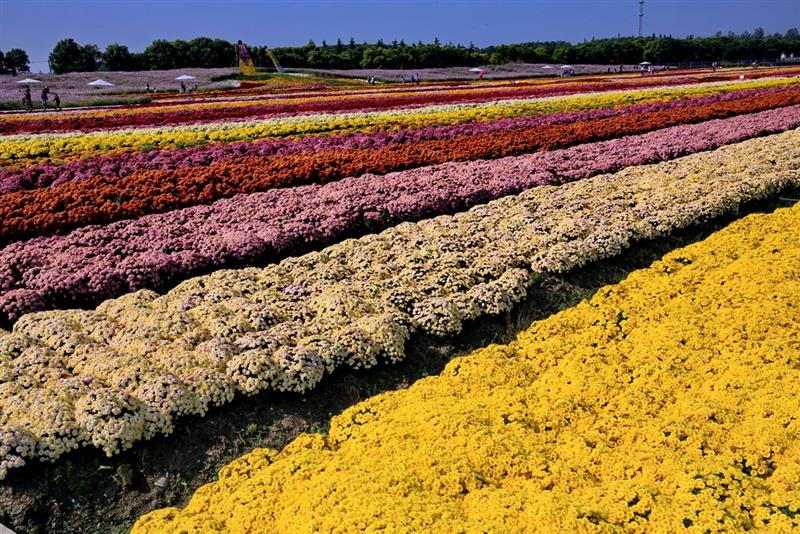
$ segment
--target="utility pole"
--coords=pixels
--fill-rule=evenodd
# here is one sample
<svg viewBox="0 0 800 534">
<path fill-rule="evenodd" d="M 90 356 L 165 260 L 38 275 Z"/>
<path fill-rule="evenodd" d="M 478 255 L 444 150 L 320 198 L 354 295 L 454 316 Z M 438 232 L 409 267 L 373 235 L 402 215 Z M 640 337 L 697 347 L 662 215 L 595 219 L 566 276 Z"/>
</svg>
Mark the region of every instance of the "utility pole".
<svg viewBox="0 0 800 534">
<path fill-rule="evenodd" d="M 639 0 L 638 26 L 638 36 L 642 38 L 643 26 L 644 10 L 644 6 L 645 0 Z"/>
</svg>

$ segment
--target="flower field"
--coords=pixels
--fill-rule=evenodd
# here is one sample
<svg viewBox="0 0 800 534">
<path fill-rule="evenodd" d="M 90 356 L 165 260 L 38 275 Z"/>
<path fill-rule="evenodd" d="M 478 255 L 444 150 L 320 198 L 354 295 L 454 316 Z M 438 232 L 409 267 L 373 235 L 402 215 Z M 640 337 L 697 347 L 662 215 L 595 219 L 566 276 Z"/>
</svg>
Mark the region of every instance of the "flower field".
<svg viewBox="0 0 800 534">
<path fill-rule="evenodd" d="M 268 523 L 274 530 L 300 532 L 360 530 L 366 526 L 389 531 L 620 531 L 675 532 L 691 526 L 701 531 L 737 531 L 757 528 L 783 533 L 798 527 L 800 456 L 798 437 L 800 323 L 796 314 L 800 293 L 796 270 L 800 257 L 800 211 L 797 207 L 767 216 L 751 216 L 693 246 L 677 250 L 618 285 L 605 288 L 591 300 L 534 325 L 510 345 L 490 347 L 451 362 L 440 376 L 423 380 L 404 391 L 381 395 L 351 408 L 335 418 L 327 435 L 303 435 L 282 451 L 257 450 L 231 463 L 220 474 L 219 481 L 199 489 L 184 510 L 159 510 L 140 519 L 133 532 L 251 532 Z"/>
<path fill-rule="evenodd" d="M 63 74 L 50 74 L 36 73 L 32 77 L 54 89 L 59 94 L 63 104 L 85 105 L 100 101 L 106 104 L 121 103 L 131 98 L 143 95 L 146 83 L 162 91 L 177 91 L 180 83 L 174 79 L 179 75 L 186 74 L 194 76 L 198 85 L 204 89 L 220 88 L 226 86 L 226 82 L 212 82 L 213 77 L 234 74 L 235 69 L 208 69 L 192 68 L 192 69 L 127 72 L 103 72 L 101 76 L 94 72 L 74 72 Z M 18 104 L 21 98 L 23 86 L 16 83 L 20 78 L 9 75 L 0 75 L 0 105 L 13 103 Z M 114 83 L 114 87 L 106 88 L 92 87 L 86 85 L 99 77 Z M 36 86 L 31 86 L 34 91 Z"/>
<path fill-rule="evenodd" d="M 410 344 L 423 337 L 449 340 L 474 324 L 529 304 L 541 280 L 615 257 L 632 247 L 720 220 L 800 187 L 800 70 L 768 69 L 633 76 L 368 86 L 285 85 L 163 98 L 147 105 L 0 116 L 0 478 L 95 449 L 112 458 L 218 411 L 231 410 L 245 396 L 307 395 L 337 372 L 394 365 L 408 358 Z M 796 320 L 797 207 L 743 219 L 601 291 L 590 300 L 531 325 L 511 344 L 485 348 L 451 362 L 441 375 L 356 405 L 331 420 L 329 433 L 300 436 L 284 450 L 258 450 L 226 466 L 217 482 L 199 490 L 184 510 L 159 510 L 140 519 L 136 531 L 254 531 L 268 523 L 276 532 L 363 529 L 461 531 L 502 529 L 635 530 L 791 528 L 800 509 L 797 437 L 799 325 Z"/>
</svg>

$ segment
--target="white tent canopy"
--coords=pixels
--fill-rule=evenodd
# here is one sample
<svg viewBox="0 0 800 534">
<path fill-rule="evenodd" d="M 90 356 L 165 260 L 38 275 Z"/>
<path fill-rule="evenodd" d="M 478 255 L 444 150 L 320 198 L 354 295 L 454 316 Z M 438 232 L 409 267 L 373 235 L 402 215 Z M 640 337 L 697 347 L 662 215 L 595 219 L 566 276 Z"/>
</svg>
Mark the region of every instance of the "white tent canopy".
<svg viewBox="0 0 800 534">
<path fill-rule="evenodd" d="M 644 62 L 639 63 L 639 65 L 651 65 L 651 63 L 647 61 L 642 61 Z"/>
<path fill-rule="evenodd" d="M 564 69 L 571 69 L 574 68 L 570 65 L 563 65 L 559 68 Z"/>
<path fill-rule="evenodd" d="M 540 68 L 544 69 L 553 69 L 554 67 L 549 65 L 545 65 Z"/>
<path fill-rule="evenodd" d="M 40 81 L 35 79 L 30 78 L 26 78 L 16 82 L 16 83 L 21 84 L 37 83 L 41 83 Z"/>
<path fill-rule="evenodd" d="M 189 80 L 197 79 L 193 76 L 189 75 L 182 75 L 178 77 L 177 76 L 176 80 L 182 80 L 180 81 Z"/>
<path fill-rule="evenodd" d="M 483 69 L 476 67 L 474 68 L 472 68 L 468 71 L 473 72 L 484 72 L 484 69 Z"/>
<path fill-rule="evenodd" d="M 91 82 L 87 83 L 88 86 L 105 87 L 109 87 L 115 85 L 107 81 L 100 79 L 98 79 Z"/>
</svg>

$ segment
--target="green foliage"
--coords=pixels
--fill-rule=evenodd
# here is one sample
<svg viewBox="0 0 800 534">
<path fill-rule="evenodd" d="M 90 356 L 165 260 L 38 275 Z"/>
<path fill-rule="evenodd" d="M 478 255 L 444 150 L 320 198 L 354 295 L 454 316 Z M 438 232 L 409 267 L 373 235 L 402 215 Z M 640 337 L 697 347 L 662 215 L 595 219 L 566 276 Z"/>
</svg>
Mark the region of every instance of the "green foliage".
<svg viewBox="0 0 800 534">
<path fill-rule="evenodd" d="M 236 60 L 236 54 L 233 43 L 220 39 L 211 39 L 207 37 L 199 37 L 188 42 L 190 54 L 186 66 L 209 68 L 229 67 L 233 65 Z"/>
<path fill-rule="evenodd" d="M 103 54 L 103 66 L 104 70 L 113 71 L 126 71 L 137 70 L 138 65 L 135 57 L 131 54 L 126 46 L 116 43 L 112 43 L 107 46 Z"/>
<path fill-rule="evenodd" d="M 24 50 L 17 48 L 12 48 L 6 52 L 0 68 L 5 70 L 15 75 L 19 72 L 29 72 L 29 58 L 27 54 Z"/>
<path fill-rule="evenodd" d="M 149 69 L 154 70 L 163 70 L 172 69 L 177 67 L 176 48 L 172 42 L 158 39 L 154 41 L 146 47 L 143 53 L 146 59 L 146 63 Z"/>
<path fill-rule="evenodd" d="M 143 52 L 145 68 L 156 70 L 193 67 L 204 68 L 230 67 L 236 64 L 236 54 L 234 44 L 221 39 L 211 39 L 207 37 L 200 37 L 189 41 L 177 40 L 173 41 L 157 40 L 151 43 Z"/>
<path fill-rule="evenodd" d="M 346 45 L 339 38 L 334 45 L 323 41 L 319 46 L 312 39 L 304 46 L 274 48 L 274 52 L 282 66 L 297 68 L 338 69 L 374 68 L 403 69 L 500 64 L 510 62 L 542 63 L 547 62 L 615 65 L 637 63 L 643 60 L 661 63 L 670 63 L 706 61 L 777 60 L 782 54 L 800 56 L 800 30 L 791 27 L 785 34 L 766 35 L 762 28 L 756 28 L 752 33 L 717 35 L 709 37 L 690 37 L 677 39 L 670 36 L 620 37 L 590 40 L 575 44 L 563 41 L 541 41 L 491 46 L 485 48 L 440 42 L 407 44 L 403 41 L 393 41 L 388 44 L 381 40 L 373 44 L 359 44 L 351 37 Z M 50 56 L 51 70 L 56 73 L 96 69 L 101 58 L 105 70 L 123 70 L 232 67 L 237 64 L 236 46 L 226 40 L 200 37 L 187 41 L 155 40 L 142 53 L 131 53 L 125 46 L 113 43 L 101 55 L 94 45 L 79 45 L 72 38 L 59 41 Z M 273 68 L 265 46 L 250 46 L 249 50 L 256 66 Z M 10 50 L 5 56 L 5 68 L 10 71 L 9 60 Z M 25 53 L 23 65 L 27 68 L 27 57 Z M 4 65 L 0 54 L 0 71 Z"/>
<path fill-rule="evenodd" d="M 102 55 L 96 45 L 87 44 L 83 46 L 79 44 L 72 38 L 67 38 L 58 42 L 49 56 L 48 60 L 51 71 L 56 74 L 60 74 L 68 72 L 87 72 L 96 71 L 100 62 Z"/>
<path fill-rule="evenodd" d="M 118 105 L 132 105 L 150 103 L 151 99 L 147 97 L 115 98 L 106 97 L 104 98 L 97 98 L 88 100 L 62 101 L 61 108 L 78 107 L 88 107 Z M 11 101 L 0 102 L 0 110 L 19 110 L 23 109 L 22 103 L 15 100 Z"/>
<path fill-rule="evenodd" d="M 418 43 L 410 45 L 396 41 L 388 45 L 380 41 L 374 44 L 357 44 L 352 38 L 346 47 L 339 40 L 336 45 L 318 46 L 311 41 L 306 46 L 277 48 L 273 50 L 283 66 L 299 68 L 418 68 L 525 62 L 535 63 L 548 62 L 615 65 L 637 63 L 643 60 L 670 63 L 699 61 L 777 60 L 782 53 L 800 55 L 800 31 L 793 27 L 784 34 L 766 35 L 760 27 L 752 33 L 734 34 L 677 39 L 670 36 L 622 37 L 589 40 L 576 44 L 560 41 L 532 42 L 491 46 L 481 49 L 471 44 L 467 47 L 450 43 L 442 44 L 437 40 L 430 44 Z"/>
</svg>

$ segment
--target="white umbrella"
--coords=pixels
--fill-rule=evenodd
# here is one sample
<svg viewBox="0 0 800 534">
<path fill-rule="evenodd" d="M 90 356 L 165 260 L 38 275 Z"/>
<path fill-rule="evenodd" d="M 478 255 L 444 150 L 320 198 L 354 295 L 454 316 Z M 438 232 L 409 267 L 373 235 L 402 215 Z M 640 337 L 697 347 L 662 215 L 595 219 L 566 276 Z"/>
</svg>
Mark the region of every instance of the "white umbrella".
<svg viewBox="0 0 800 534">
<path fill-rule="evenodd" d="M 639 63 L 639 65 L 651 65 L 651 63 L 646 61 L 642 61 L 644 62 Z"/>
<path fill-rule="evenodd" d="M 182 80 L 180 81 L 186 80 L 190 80 L 197 79 L 193 76 L 187 75 L 182 75 L 178 77 L 177 76 L 176 80 Z"/>
<path fill-rule="evenodd" d="M 102 87 L 107 87 L 115 85 L 107 81 L 100 79 L 98 79 L 88 83 L 86 84 L 90 86 Z"/>
<path fill-rule="evenodd" d="M 29 78 L 25 78 L 25 79 L 17 81 L 16 83 L 23 84 L 37 83 L 41 83 L 40 81 L 35 79 Z"/>
<path fill-rule="evenodd" d="M 545 65 L 540 68 L 545 69 L 552 69 L 555 68 L 549 65 Z"/>
<path fill-rule="evenodd" d="M 564 69 L 569 69 L 574 68 L 570 65 L 563 65 L 559 68 Z"/>
<path fill-rule="evenodd" d="M 469 69 L 470 72 L 484 72 L 484 70 L 480 68 L 477 67 Z"/>
</svg>

